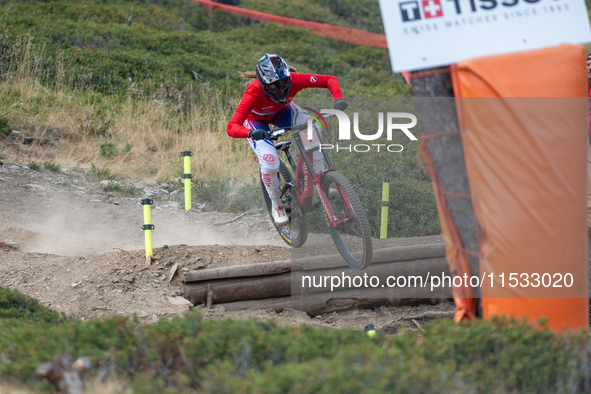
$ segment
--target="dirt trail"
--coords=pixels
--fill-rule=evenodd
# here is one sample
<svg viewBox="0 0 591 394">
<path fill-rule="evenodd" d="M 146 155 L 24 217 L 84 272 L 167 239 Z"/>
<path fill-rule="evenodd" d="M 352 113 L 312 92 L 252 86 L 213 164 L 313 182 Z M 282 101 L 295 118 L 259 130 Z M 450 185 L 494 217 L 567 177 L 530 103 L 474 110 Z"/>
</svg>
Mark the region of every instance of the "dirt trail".
<svg viewBox="0 0 591 394">
<path fill-rule="evenodd" d="M 82 319 L 112 315 L 137 313 L 141 321 L 149 323 L 159 318 L 177 315 L 189 309 L 181 296 L 177 275 L 171 277 L 170 269 L 177 263 L 179 269 L 204 269 L 289 259 L 290 251 L 277 235 L 265 211 L 242 216 L 212 212 L 185 211 L 181 203 L 182 195 L 166 184 L 141 186 L 146 196 L 153 198 L 152 221 L 155 225 L 154 236 L 155 260 L 149 268 L 144 263 L 141 197 L 120 197 L 104 191 L 100 184 L 87 182 L 83 174 L 69 169 L 61 173 L 31 170 L 20 164 L 6 163 L 0 169 L 0 280 L 0 286 L 10 286 L 39 299 L 44 305 Z M 395 329 L 401 325 L 417 328 L 400 317 L 428 310 L 453 311 L 452 303 L 431 306 L 409 307 L 383 307 L 376 310 L 351 311 L 312 318 L 302 312 L 287 310 L 280 314 L 270 311 L 223 312 L 219 309 L 203 311 L 207 316 L 272 317 L 285 324 L 301 322 L 331 326 L 350 326 L 361 327 L 370 322 L 387 329 Z M 439 236 L 383 241 L 389 244 L 404 245 L 442 241 Z"/>
</svg>

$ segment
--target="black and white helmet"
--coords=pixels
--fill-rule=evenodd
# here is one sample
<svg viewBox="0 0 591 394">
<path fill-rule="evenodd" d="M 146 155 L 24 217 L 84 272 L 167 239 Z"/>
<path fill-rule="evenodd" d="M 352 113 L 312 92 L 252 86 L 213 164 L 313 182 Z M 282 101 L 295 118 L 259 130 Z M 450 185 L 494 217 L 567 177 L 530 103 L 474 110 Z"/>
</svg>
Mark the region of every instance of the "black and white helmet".
<svg viewBox="0 0 591 394">
<path fill-rule="evenodd" d="M 285 61 L 280 56 L 272 54 L 266 54 L 257 62 L 256 69 L 256 75 L 262 89 L 267 96 L 273 101 L 281 105 L 286 104 L 289 97 L 289 92 L 291 85 L 291 80 L 289 68 Z"/>
</svg>

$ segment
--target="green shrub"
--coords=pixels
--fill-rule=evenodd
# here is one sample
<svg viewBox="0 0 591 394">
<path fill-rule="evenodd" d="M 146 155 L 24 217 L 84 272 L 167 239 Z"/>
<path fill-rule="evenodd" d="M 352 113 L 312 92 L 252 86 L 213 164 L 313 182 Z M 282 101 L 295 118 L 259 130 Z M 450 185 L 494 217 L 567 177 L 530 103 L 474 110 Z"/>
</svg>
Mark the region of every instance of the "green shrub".
<svg viewBox="0 0 591 394">
<path fill-rule="evenodd" d="M 113 157 L 118 155 L 118 150 L 116 144 L 112 142 L 103 142 L 105 143 L 100 143 L 100 154 L 103 156 L 109 157 Z"/>
<path fill-rule="evenodd" d="M 91 181 L 103 181 L 101 180 L 116 181 L 118 177 L 110 172 L 112 171 L 108 168 L 101 169 L 96 166 L 92 162 L 90 171 L 87 173 L 86 177 Z"/>
<path fill-rule="evenodd" d="M 554 334 L 546 329 L 534 330 L 527 324 L 499 319 L 484 321 L 478 319 L 458 324 L 447 318 L 422 325 L 424 333 L 404 329 L 395 336 L 380 332 L 370 340 L 362 329 L 338 329 L 308 325 L 278 326 L 272 321 L 213 319 L 204 320 L 197 311 L 170 320 L 162 319 L 153 325 L 141 325 L 133 318 L 113 317 L 102 320 L 95 319 L 84 322 L 62 317 L 14 290 L 2 289 L 0 293 L 0 380 L 17 379 L 38 388 L 34 372 L 39 363 L 50 360 L 61 354 L 89 357 L 95 367 L 88 379 L 106 373 L 128 382 L 135 392 L 150 393 L 171 392 L 322 393 L 390 392 L 395 393 L 434 392 L 474 393 L 527 392 L 590 392 L 591 340 L 588 332 Z"/>
<path fill-rule="evenodd" d="M 122 151 L 122 154 L 125 155 L 131 152 L 132 148 L 133 148 L 133 144 L 128 142 L 126 142 L 124 147 Z"/>
<path fill-rule="evenodd" d="M 12 320 L 21 322 L 50 323 L 58 323 L 67 321 L 65 315 L 59 313 L 46 307 L 41 305 L 37 299 L 35 299 L 16 290 L 5 287 L 0 287 L 0 319 L 7 320 Z"/>
<path fill-rule="evenodd" d="M 33 171 L 37 171 L 40 170 L 41 167 L 39 163 L 32 161 L 34 162 L 30 162 L 27 166 Z"/>
<path fill-rule="evenodd" d="M 47 162 L 44 162 L 44 167 L 48 170 L 52 172 L 59 173 L 61 173 L 62 167 L 58 164 L 49 161 L 45 161 Z"/>
<path fill-rule="evenodd" d="M 117 181 L 109 180 L 106 186 L 103 187 L 103 191 L 108 191 L 117 193 L 126 196 L 132 197 L 141 194 L 141 191 L 136 188 L 135 184 L 129 182 L 123 183 Z"/>
<path fill-rule="evenodd" d="M 0 136 L 4 135 L 8 135 L 11 131 L 9 123 L 9 119 L 6 117 L 4 117 L 0 116 Z"/>
</svg>

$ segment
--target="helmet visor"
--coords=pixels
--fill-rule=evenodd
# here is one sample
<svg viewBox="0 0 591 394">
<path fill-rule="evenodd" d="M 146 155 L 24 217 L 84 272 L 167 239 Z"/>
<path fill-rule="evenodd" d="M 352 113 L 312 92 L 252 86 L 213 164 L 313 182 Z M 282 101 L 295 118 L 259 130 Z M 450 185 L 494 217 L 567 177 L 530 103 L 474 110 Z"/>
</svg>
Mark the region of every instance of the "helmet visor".
<svg viewBox="0 0 591 394">
<path fill-rule="evenodd" d="M 278 92 L 287 90 L 289 87 L 291 80 L 289 77 L 287 77 L 267 85 L 266 84 L 265 89 L 270 93 L 278 93 Z"/>
</svg>

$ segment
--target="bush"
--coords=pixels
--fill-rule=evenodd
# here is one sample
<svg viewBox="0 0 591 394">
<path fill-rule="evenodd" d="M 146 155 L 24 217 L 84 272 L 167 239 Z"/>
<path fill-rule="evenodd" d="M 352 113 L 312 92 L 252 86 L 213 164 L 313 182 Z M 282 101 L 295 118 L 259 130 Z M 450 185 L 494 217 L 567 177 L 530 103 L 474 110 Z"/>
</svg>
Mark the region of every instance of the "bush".
<svg viewBox="0 0 591 394">
<path fill-rule="evenodd" d="M 61 317 L 14 290 L 1 289 L 0 294 L 0 380 L 15 378 L 32 385 L 37 380 L 33 374 L 38 364 L 64 354 L 89 357 L 95 366 L 90 379 L 100 371 L 127 380 L 135 392 L 148 393 L 200 391 L 206 392 L 284 393 L 335 393 L 382 392 L 403 393 L 426 392 L 485 393 L 508 392 L 587 392 L 591 389 L 588 377 L 591 370 L 591 339 L 589 333 L 555 335 L 546 329 L 534 330 L 527 324 L 499 319 L 484 321 L 478 319 L 458 324 L 447 318 L 422 325 L 424 332 L 404 330 L 394 337 L 379 331 L 374 339 L 369 339 L 364 331 L 313 326 L 278 326 L 272 321 L 217 319 L 204 320 L 198 311 L 170 320 L 162 319 L 153 325 L 139 325 L 134 318 L 118 317 L 83 322 Z M 7 296 L 9 308 L 5 308 Z"/>
<path fill-rule="evenodd" d="M 118 150 L 116 144 L 112 142 L 107 142 L 103 143 L 100 143 L 100 153 L 102 156 L 109 157 L 113 157 L 118 155 Z"/>
<path fill-rule="evenodd" d="M 0 136 L 4 135 L 8 135 L 11 131 L 9 123 L 9 119 L 6 117 L 0 117 Z"/>
<path fill-rule="evenodd" d="M 96 182 L 104 180 L 113 181 L 117 181 L 117 176 L 111 173 L 111 171 L 109 168 L 105 168 L 101 169 L 96 166 L 92 162 L 90 170 L 86 176 L 90 181 L 94 181 Z"/>
<path fill-rule="evenodd" d="M 46 307 L 41 305 L 37 299 L 35 299 L 16 290 L 4 287 L 0 287 L 0 319 L 9 320 L 13 320 L 21 322 L 50 323 L 58 323 L 66 321 L 66 316 Z"/>
<path fill-rule="evenodd" d="M 52 172 L 59 173 L 61 173 L 62 167 L 58 164 L 48 161 L 47 160 L 44 164 L 44 167 L 48 170 Z"/>
</svg>

